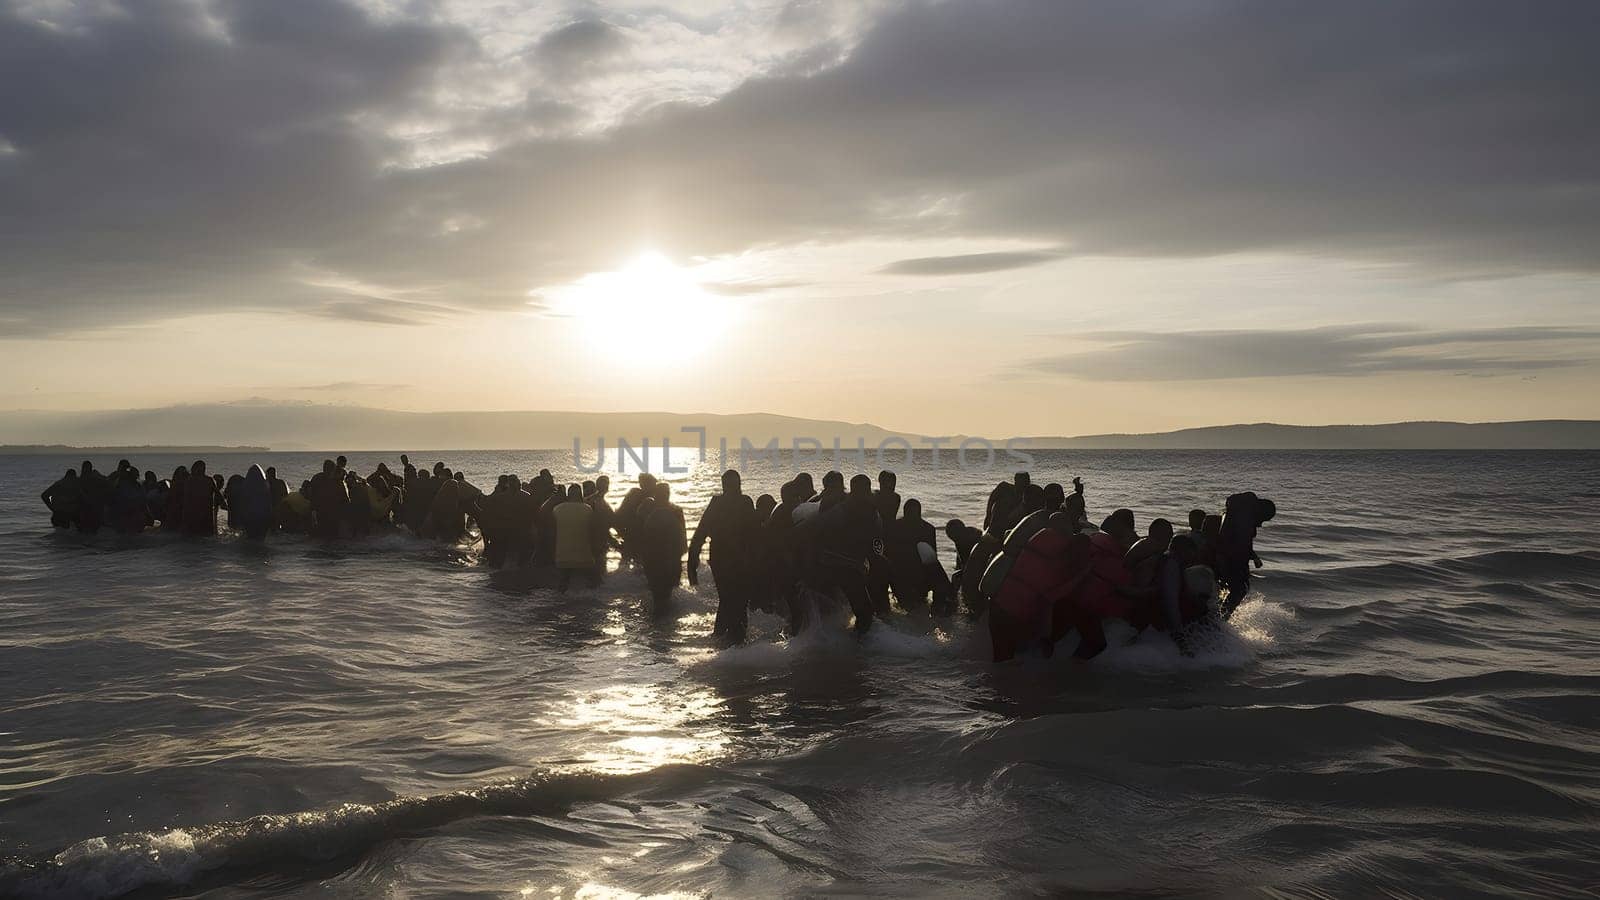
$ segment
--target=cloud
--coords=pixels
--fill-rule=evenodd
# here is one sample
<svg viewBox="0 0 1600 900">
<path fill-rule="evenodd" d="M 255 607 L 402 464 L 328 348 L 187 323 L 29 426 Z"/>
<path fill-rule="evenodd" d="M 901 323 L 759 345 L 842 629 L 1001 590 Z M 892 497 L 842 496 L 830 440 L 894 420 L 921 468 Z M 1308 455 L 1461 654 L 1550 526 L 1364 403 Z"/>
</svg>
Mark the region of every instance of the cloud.
<svg viewBox="0 0 1600 900">
<path fill-rule="evenodd" d="M 387 141 L 352 124 L 356 117 L 406 109 L 447 59 L 470 48 L 470 39 L 452 29 L 414 22 L 374 20 L 345 3 L 301 0 L 273 3 L 223 2 L 206 7 L 176 0 L 107 5 L 104 13 L 82 12 L 71 28 L 53 27 L 0 0 L 0 129 L 17 149 L 0 166 L 0 311 L 20 317 L 19 332 L 51 331 L 62 326 L 136 320 L 218 308 L 305 307 L 315 298 L 293 283 L 292 264 L 355 229 L 382 227 L 406 199 L 374 189 Z"/>
<path fill-rule="evenodd" d="M 1594 361 L 1600 330 L 1538 326 L 1446 330 L 1427 330 L 1391 325 L 1356 325 L 1294 330 L 1222 330 L 1179 332 L 1095 332 L 1076 337 L 1106 346 L 1092 350 L 1031 360 L 1020 367 L 1018 374 L 1065 376 L 1094 381 L 1151 382 L 1318 376 L 1354 376 L 1414 372 L 1436 372 L 1478 375 L 1508 375 L 1580 365 Z"/>
<path fill-rule="evenodd" d="M 555 75 L 569 77 L 588 69 L 612 62 L 627 53 L 631 42 L 623 31 L 607 22 L 596 19 L 581 19 L 547 33 L 535 45 L 533 58 L 536 63 L 548 69 Z"/>
<path fill-rule="evenodd" d="M 773 291 L 788 290 L 807 286 L 808 282 L 788 280 L 790 281 L 731 281 L 702 283 L 700 287 L 707 292 L 722 296 L 736 297 L 756 295 Z"/>
<path fill-rule="evenodd" d="M 1049 251 L 1019 251 L 1015 252 L 993 252 L 948 256 L 925 257 L 900 260 L 885 266 L 881 271 L 887 274 L 941 276 L 986 273 L 1009 270 L 1037 265 L 1062 259 L 1061 253 Z"/>
<path fill-rule="evenodd" d="M 429 304 L 374 297 L 344 297 L 325 302 L 309 312 L 321 317 L 354 322 L 411 326 L 430 324 L 451 316 L 459 315 L 459 311 Z"/>
<path fill-rule="evenodd" d="M 328 297 L 297 282 L 305 267 L 392 286 L 418 301 L 467 311 L 520 309 L 530 291 L 612 266 L 647 245 L 680 259 L 820 241 L 939 238 L 1030 241 L 1083 254 L 1173 258 L 1258 251 L 1408 262 L 1439 272 L 1600 271 L 1600 60 L 1591 50 L 1600 9 L 1580 2 L 1528 8 L 1498 0 L 1359 0 L 1288 8 L 1273 0 L 1236 0 L 1159 6 L 1026 0 L 870 5 L 871 22 L 808 3 L 774 10 L 763 30 L 708 14 L 662 12 L 619 62 L 618 26 L 584 17 L 546 21 L 521 49 L 574 61 L 607 58 L 607 74 L 579 91 L 526 65 L 491 17 L 470 27 L 423 14 L 370 14 L 344 0 L 114 2 L 70 5 L 71 22 L 44 23 L 15 0 L 0 0 L 0 320 L 8 336 L 50 334 L 206 311 L 269 309 L 366 321 L 418 320 L 419 314 Z M 710 55 L 706 36 L 779 32 L 784 46 L 766 51 L 727 39 Z M 902 270 L 982 271 L 989 260 L 902 260 Z"/>
</svg>

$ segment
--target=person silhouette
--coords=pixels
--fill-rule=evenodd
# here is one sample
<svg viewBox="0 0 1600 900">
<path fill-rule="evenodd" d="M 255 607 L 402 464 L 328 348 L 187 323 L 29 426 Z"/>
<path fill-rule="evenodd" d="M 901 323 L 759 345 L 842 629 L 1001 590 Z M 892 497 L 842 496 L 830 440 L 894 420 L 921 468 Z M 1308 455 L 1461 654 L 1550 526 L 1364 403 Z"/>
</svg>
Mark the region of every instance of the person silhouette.
<svg viewBox="0 0 1600 900">
<path fill-rule="evenodd" d="M 697 585 L 701 552 L 709 538 L 710 544 L 709 562 L 718 594 L 718 605 L 712 635 L 741 643 L 746 636 L 749 600 L 749 536 L 748 521 L 753 515 L 753 504 L 742 491 L 741 476 L 736 470 L 730 469 L 722 474 L 722 493 L 711 497 L 689 543 L 687 569 L 689 584 Z"/>
<path fill-rule="evenodd" d="M 258 541 L 264 539 L 271 525 L 274 506 L 271 487 L 264 472 L 259 465 L 252 464 L 240 483 L 234 488 L 230 501 L 230 518 L 245 534 L 248 539 Z"/>
<path fill-rule="evenodd" d="M 555 506 L 552 512 L 555 537 L 554 546 L 554 560 L 559 572 L 559 589 L 564 592 L 568 589 L 573 573 L 583 573 L 594 587 L 598 585 L 595 569 L 593 531 L 594 509 L 585 501 L 582 486 L 570 483 L 563 501 Z"/>
<path fill-rule="evenodd" d="M 83 497 L 79 474 L 76 469 L 68 468 L 63 476 L 44 490 L 39 497 L 50 511 L 52 526 L 58 528 L 70 528 L 75 525 L 83 502 Z"/>
<path fill-rule="evenodd" d="M 631 527 L 641 563 L 651 595 L 652 612 L 658 616 L 669 610 L 671 591 L 678 585 L 683 569 L 683 556 L 687 546 L 686 524 L 683 510 L 671 501 L 671 484 L 659 480 L 652 486 L 651 497 L 638 503 L 635 523 Z"/>
<path fill-rule="evenodd" d="M 874 609 L 867 582 L 870 560 L 884 536 L 870 478 L 863 474 L 852 478 L 849 493 L 830 508 L 820 513 L 807 527 L 814 527 L 816 554 L 813 579 L 815 588 L 826 597 L 842 593 L 855 615 L 855 631 L 862 635 L 870 629 L 874 618 Z"/>
</svg>

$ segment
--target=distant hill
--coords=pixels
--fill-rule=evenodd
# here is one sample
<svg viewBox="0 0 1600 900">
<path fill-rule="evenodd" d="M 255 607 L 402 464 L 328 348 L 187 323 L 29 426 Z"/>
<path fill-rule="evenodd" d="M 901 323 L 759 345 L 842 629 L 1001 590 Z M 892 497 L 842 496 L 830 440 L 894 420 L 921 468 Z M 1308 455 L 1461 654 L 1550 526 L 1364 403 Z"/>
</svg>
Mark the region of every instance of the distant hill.
<svg viewBox="0 0 1600 900">
<path fill-rule="evenodd" d="M 684 427 L 705 427 L 710 448 L 726 437 L 734 449 L 742 437 L 759 446 L 775 438 L 785 448 L 797 437 L 819 440 L 829 452 L 835 438 L 848 450 L 860 439 L 871 449 L 890 437 L 925 448 L 922 436 L 866 424 L 762 414 L 721 414 L 650 412 L 481 411 L 409 412 L 342 405 L 246 401 L 238 403 L 170 406 L 152 409 L 84 412 L 0 411 L 0 441 L 24 445 L 0 453 L 66 453 L 76 446 L 109 455 L 121 450 L 144 452 L 259 452 L 264 446 L 283 451 L 570 449 L 576 436 L 588 455 L 601 437 L 612 454 L 619 437 L 635 445 L 646 438 L 658 449 L 664 436 L 679 448 L 696 445 L 699 435 L 681 432 Z M 1160 433 L 1028 437 L 1028 449 L 1600 449 L 1600 422 L 1579 419 L 1489 423 L 1413 422 L 1374 425 L 1303 426 L 1271 424 L 1225 425 Z M 952 447 L 962 438 L 954 436 L 943 446 Z M 32 449 L 58 443 L 60 449 Z"/>
<path fill-rule="evenodd" d="M 53 455 L 87 453 L 99 455 L 171 454 L 194 455 L 267 452 L 271 448 L 248 446 L 217 446 L 191 445 L 179 446 L 157 445 L 122 446 L 80 446 L 56 444 L 41 445 L 13 444 L 0 444 L 0 455 Z"/>
<path fill-rule="evenodd" d="M 859 438 L 872 448 L 891 435 L 917 443 L 919 436 L 893 432 L 874 425 L 760 414 L 725 415 L 658 412 L 593 413 L 552 411 L 409 412 L 363 407 L 316 404 L 279 404 L 252 402 L 174 406 L 151 409 L 83 412 L 0 411 L 0 441 L 86 445 L 158 443 L 176 445 L 235 442 L 269 446 L 277 450 L 417 450 L 570 449 L 576 436 L 587 455 L 603 437 L 610 453 L 620 437 L 635 446 L 646 439 L 657 449 L 666 437 L 677 447 L 697 446 L 699 435 L 680 431 L 685 427 L 706 428 L 709 448 L 725 437 L 736 450 L 741 437 L 759 445 L 775 438 L 786 448 L 796 436 L 822 440 L 830 451 L 833 438 L 852 449 Z"/>
<path fill-rule="evenodd" d="M 1414 422 L 1368 425 L 1299 426 L 1262 423 L 1205 427 L 1153 434 L 1111 434 L 1069 437 L 1029 437 L 1030 448 L 1097 449 L 1558 449 L 1600 449 L 1600 420 L 1538 420 L 1494 423 Z"/>
</svg>

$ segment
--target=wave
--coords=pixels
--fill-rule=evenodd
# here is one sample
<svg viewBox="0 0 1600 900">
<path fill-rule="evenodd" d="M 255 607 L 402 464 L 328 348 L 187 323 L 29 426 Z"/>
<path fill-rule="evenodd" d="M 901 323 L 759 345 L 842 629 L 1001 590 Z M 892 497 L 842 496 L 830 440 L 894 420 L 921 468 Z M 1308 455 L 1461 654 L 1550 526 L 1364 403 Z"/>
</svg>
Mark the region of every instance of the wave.
<svg viewBox="0 0 1600 900">
<path fill-rule="evenodd" d="M 1441 565 L 1449 570 L 1478 575 L 1489 575 L 1497 577 L 1530 577 L 1539 578 L 1566 577 L 1589 577 L 1600 578 L 1600 553 L 1589 551 L 1569 553 L 1539 550 L 1500 550 L 1444 561 Z"/>
<path fill-rule="evenodd" d="M 1592 551 L 1568 552 L 1533 550 L 1501 550 L 1442 559 L 1401 561 L 1270 572 L 1261 577 L 1261 582 L 1303 596 L 1335 594 L 1379 595 L 1397 590 L 1433 589 L 1447 591 L 1457 596 L 1486 595 L 1524 600 L 1586 602 L 1600 582 L 1600 554 Z"/>
<path fill-rule="evenodd" d="M 460 820 L 482 816 L 533 816 L 558 812 L 575 804 L 607 799 L 641 787 L 663 787 L 705 780 L 708 769 L 680 764 L 637 774 L 546 773 L 463 791 L 397 799 L 375 804 L 346 804 L 324 811 L 259 816 L 239 821 L 91 838 L 44 857 L 0 861 L 0 897 L 117 897 L 136 890 L 172 890 L 223 870 L 261 870 L 289 863 L 315 863 L 357 854 L 381 842 L 432 830 Z"/>
<path fill-rule="evenodd" d="M 1509 697 L 1531 692 L 1570 692 L 1574 697 L 1585 698 L 1600 694 L 1600 675 L 1546 673 L 1510 669 L 1434 680 L 1411 680 L 1392 675 L 1373 673 L 1345 673 L 1321 676 L 1293 684 L 1261 687 L 1258 693 L 1243 701 L 1247 703 L 1267 702 L 1277 705 L 1329 705 L 1371 701 L 1405 701 L 1452 697 Z"/>
<path fill-rule="evenodd" d="M 1536 783 L 1542 798 L 1569 814 L 1584 806 L 1583 794 L 1592 793 L 1590 774 L 1598 756 L 1593 749 L 1548 744 L 1531 736 L 1496 734 L 1464 727 L 1460 722 L 1425 718 L 1396 707 L 1391 713 L 1350 704 L 1305 706 L 1254 705 L 1250 706 L 1130 707 L 1086 711 L 1070 715 L 1072 740 L 1061 740 L 1065 724 L 1058 714 L 1000 724 L 967 744 L 964 754 L 1000 766 L 1022 762 L 1060 767 L 1114 770 L 1123 765 L 1169 767 L 1204 763 L 1204 768 L 1248 777 L 1234 788 L 1256 784 L 1256 779 L 1282 771 L 1283 760 L 1294 759 L 1297 773 L 1347 778 L 1405 768 L 1432 773 L 1454 769 L 1515 776 Z M 1370 800 L 1381 807 L 1383 789 Z M 1446 747 L 1453 756 L 1439 757 Z"/>
</svg>

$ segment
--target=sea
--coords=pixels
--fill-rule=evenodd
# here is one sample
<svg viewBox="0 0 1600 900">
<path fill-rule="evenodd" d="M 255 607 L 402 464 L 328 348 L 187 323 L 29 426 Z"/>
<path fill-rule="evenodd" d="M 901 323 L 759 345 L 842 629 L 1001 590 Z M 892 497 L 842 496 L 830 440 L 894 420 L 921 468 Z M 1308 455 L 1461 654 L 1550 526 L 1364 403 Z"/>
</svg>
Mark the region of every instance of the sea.
<svg viewBox="0 0 1600 900">
<path fill-rule="evenodd" d="M 1248 489 L 1275 500 L 1279 515 L 1259 533 L 1256 590 L 1227 626 L 1186 659 L 1162 635 L 1113 630 L 1109 652 L 1085 666 L 1059 653 L 993 664 L 983 624 L 897 613 L 858 640 L 838 616 L 796 637 L 779 617 L 755 612 L 748 644 L 724 649 L 710 639 L 716 596 L 710 575 L 675 592 L 670 616 L 648 615 L 642 576 L 626 568 L 561 595 L 514 571 L 489 571 L 472 544 L 445 546 L 402 535 L 336 542 L 54 532 L 38 494 L 78 457 L 0 456 L 0 897 L 514 897 L 561 898 L 857 896 L 1596 897 L 1600 871 L 1600 452 L 1236 452 L 1033 451 L 1034 482 L 1084 480 L 1092 519 L 1127 506 L 1143 527 Z M 1010 468 L 962 467 L 924 452 L 887 461 L 930 520 L 979 519 L 987 492 Z M 578 478 L 571 451 L 412 452 L 423 466 L 440 459 L 486 489 L 501 472 Z M 212 455 L 210 469 L 231 474 L 259 461 L 298 484 L 330 453 Z M 718 482 L 716 453 L 669 477 L 692 525 Z M 780 455 L 745 465 L 747 491 L 775 493 L 796 465 Z M 398 467 L 398 453 L 350 453 L 352 468 Z M 166 476 L 186 458 L 149 456 L 132 461 Z M 846 456 L 845 474 L 880 465 Z M 615 500 L 635 480 L 613 471 Z"/>
</svg>

